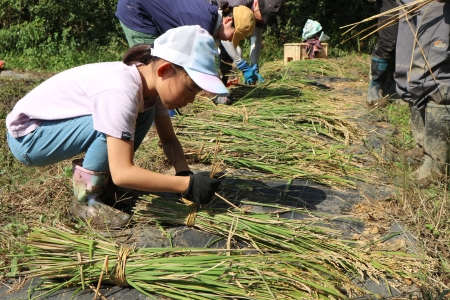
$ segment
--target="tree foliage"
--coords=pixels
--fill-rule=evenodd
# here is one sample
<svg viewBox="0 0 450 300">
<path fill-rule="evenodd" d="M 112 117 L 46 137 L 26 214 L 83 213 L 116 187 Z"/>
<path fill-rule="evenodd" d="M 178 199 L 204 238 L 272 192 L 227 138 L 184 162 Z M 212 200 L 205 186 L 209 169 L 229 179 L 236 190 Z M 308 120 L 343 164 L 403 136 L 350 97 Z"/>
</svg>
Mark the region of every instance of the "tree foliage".
<svg viewBox="0 0 450 300">
<path fill-rule="evenodd" d="M 96 44 L 103 45 L 108 44 L 110 39 L 115 36 L 119 36 L 120 28 L 114 15 L 116 4 L 116 0 L 91 0 L 87 1 L 57 0 L 1 0 L 0 5 L 1 16 L 0 23 L 0 32 L 1 36 L 7 35 L 7 39 L 0 39 L 1 49 L 20 50 L 32 47 L 42 43 L 46 43 L 49 39 L 57 42 L 74 43 L 74 46 L 84 46 L 90 44 Z"/>
<path fill-rule="evenodd" d="M 114 14 L 118 0 L 0 0 L 0 58 L 7 58 L 19 67 L 35 69 L 57 70 L 79 64 L 103 60 L 120 59 L 127 47 L 124 35 L 117 19 Z M 350 50 L 359 50 L 359 44 L 354 40 L 343 45 L 338 45 L 342 39 L 340 26 L 361 20 L 375 13 L 374 7 L 363 0 L 308 1 L 304 0 L 286 0 L 285 4 L 286 12 L 278 29 L 268 29 L 265 34 L 265 49 L 261 54 L 267 58 L 280 58 L 284 42 L 301 42 L 302 29 L 308 18 L 321 22 L 324 32 L 332 38 L 329 42 L 333 49 Z"/>
</svg>

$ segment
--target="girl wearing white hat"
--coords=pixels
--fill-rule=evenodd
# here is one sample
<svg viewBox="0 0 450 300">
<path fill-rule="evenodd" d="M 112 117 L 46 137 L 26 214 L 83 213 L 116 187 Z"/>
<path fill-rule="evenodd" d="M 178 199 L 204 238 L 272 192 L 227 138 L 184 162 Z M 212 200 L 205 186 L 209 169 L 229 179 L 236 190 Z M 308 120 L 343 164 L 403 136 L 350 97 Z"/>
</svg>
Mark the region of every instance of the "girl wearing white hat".
<svg viewBox="0 0 450 300">
<path fill-rule="evenodd" d="M 168 31 L 156 40 L 153 48 L 145 44 L 133 46 L 125 55 L 122 62 L 109 62 L 89 64 L 70 69 L 53 76 L 34 89 L 17 103 L 6 119 L 8 144 L 14 156 L 28 166 L 46 166 L 85 153 L 84 159 L 73 160 L 74 212 L 76 216 L 96 222 L 103 222 L 112 227 L 121 226 L 129 220 L 130 216 L 102 203 L 101 196 L 110 177 L 117 186 L 150 192 L 171 192 L 183 194 L 184 197 L 203 204 L 211 200 L 220 185 L 218 180 L 190 172 L 181 146 L 174 132 L 167 109 L 173 109 L 185 106 L 193 102 L 197 93 L 203 90 L 227 96 L 228 91 L 219 78 L 214 66 L 217 52 L 214 41 L 208 32 L 198 26 L 182 26 Z M 174 167 L 177 174 L 190 176 L 170 176 L 148 171 L 133 164 L 133 156 L 154 121 L 164 152 Z"/>
</svg>

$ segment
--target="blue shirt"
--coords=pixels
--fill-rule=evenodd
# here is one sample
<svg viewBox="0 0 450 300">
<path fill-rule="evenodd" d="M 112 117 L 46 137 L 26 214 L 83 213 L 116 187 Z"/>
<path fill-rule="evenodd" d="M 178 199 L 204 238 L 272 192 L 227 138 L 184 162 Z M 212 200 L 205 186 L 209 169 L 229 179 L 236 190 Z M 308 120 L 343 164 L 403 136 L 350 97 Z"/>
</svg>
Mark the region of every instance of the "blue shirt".
<svg viewBox="0 0 450 300">
<path fill-rule="evenodd" d="M 186 25 L 199 25 L 213 36 L 218 14 L 218 7 L 210 4 L 204 0 L 119 0 L 117 6 L 116 17 L 127 27 L 135 31 L 151 35 L 159 36 L 170 29 Z"/>
</svg>

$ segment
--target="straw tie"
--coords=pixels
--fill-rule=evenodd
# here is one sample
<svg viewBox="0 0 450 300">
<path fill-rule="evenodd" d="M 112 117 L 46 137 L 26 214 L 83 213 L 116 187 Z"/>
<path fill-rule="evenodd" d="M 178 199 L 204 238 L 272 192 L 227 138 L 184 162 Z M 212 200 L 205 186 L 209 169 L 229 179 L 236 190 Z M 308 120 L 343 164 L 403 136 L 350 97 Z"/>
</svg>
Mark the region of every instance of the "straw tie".
<svg viewBox="0 0 450 300">
<path fill-rule="evenodd" d="M 186 204 L 191 207 L 191 211 L 190 212 L 186 218 L 185 222 L 186 226 L 193 227 L 195 224 L 196 215 L 199 205 L 198 203 L 190 201 L 190 200 L 184 198 L 180 199 Z"/>
<path fill-rule="evenodd" d="M 125 272 L 126 262 L 128 257 L 132 251 L 132 248 L 126 247 L 121 247 L 119 250 L 116 264 L 113 268 L 111 273 L 110 278 L 112 282 L 113 283 L 119 286 L 124 287 L 129 286 L 126 279 Z"/>
</svg>

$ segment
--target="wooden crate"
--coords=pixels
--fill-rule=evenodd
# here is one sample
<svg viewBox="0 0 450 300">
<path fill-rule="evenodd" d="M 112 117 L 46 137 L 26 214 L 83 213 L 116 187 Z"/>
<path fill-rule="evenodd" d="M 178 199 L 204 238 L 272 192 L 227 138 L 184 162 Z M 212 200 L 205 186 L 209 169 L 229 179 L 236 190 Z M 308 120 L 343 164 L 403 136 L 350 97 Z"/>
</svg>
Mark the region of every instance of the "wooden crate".
<svg viewBox="0 0 450 300">
<path fill-rule="evenodd" d="M 309 58 L 306 52 L 307 43 L 287 43 L 285 44 L 284 45 L 284 64 L 286 64 L 291 61 L 309 59 Z M 322 49 L 321 51 L 316 54 L 315 58 L 328 58 L 328 44 L 326 43 L 321 43 Z"/>
</svg>

